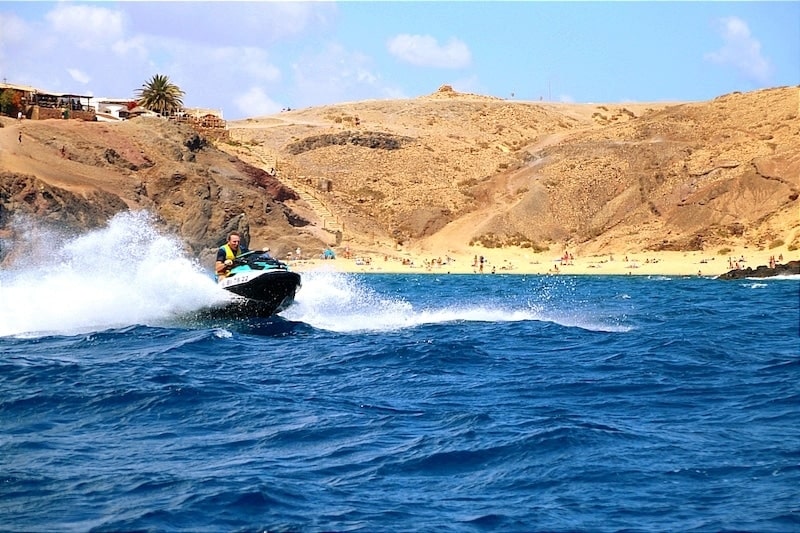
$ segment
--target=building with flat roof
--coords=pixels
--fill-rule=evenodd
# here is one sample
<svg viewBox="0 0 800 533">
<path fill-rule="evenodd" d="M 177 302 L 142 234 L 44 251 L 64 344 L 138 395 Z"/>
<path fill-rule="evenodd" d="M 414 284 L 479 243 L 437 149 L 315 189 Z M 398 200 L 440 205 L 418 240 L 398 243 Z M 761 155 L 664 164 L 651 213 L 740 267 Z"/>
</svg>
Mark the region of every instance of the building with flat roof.
<svg viewBox="0 0 800 533">
<path fill-rule="evenodd" d="M 91 96 L 66 93 L 49 92 L 30 86 L 1 82 L 0 87 L 1 92 L 12 91 L 15 110 L 2 110 L 12 116 L 21 111 L 26 118 L 35 120 L 39 119 L 58 118 L 66 119 L 71 118 L 92 121 L 96 120 L 94 108 L 90 104 Z"/>
</svg>

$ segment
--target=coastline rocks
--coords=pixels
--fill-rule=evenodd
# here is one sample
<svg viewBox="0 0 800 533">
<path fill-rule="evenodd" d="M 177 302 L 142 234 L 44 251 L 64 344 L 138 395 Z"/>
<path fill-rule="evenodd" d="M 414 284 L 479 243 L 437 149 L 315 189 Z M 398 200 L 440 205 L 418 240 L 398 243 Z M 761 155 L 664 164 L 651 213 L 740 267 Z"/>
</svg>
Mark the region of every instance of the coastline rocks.
<svg viewBox="0 0 800 533">
<path fill-rule="evenodd" d="M 719 279 L 732 280 L 751 278 L 761 278 L 772 277 L 780 275 L 800 275 L 800 261 L 795 260 L 784 264 L 777 264 L 774 269 L 762 264 L 755 269 L 750 267 L 743 269 L 735 269 L 719 276 Z"/>
</svg>

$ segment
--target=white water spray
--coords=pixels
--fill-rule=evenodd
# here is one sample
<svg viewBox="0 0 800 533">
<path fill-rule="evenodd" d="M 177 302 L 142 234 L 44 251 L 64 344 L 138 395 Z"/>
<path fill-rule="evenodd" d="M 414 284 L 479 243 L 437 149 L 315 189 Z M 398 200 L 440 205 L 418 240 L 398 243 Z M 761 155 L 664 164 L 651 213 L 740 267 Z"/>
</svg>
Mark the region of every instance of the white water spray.
<svg viewBox="0 0 800 533">
<path fill-rule="evenodd" d="M 631 328 L 607 324 L 580 314 L 572 314 L 549 309 L 546 304 L 527 305 L 512 307 L 499 304 L 473 304 L 469 300 L 452 304 L 435 304 L 425 307 L 416 306 L 400 298 L 388 297 L 377 293 L 356 276 L 326 270 L 303 273 L 302 286 L 296 297 L 294 305 L 280 315 L 286 318 L 307 323 L 316 328 L 343 333 L 383 332 L 418 326 L 456 322 L 485 322 L 489 323 L 530 321 L 553 322 L 565 326 L 597 331 L 627 331 Z"/>
<path fill-rule="evenodd" d="M 151 216 L 144 212 L 127 212 L 116 215 L 105 227 L 72 239 L 32 228 L 16 246 L 25 246 L 25 254 L 17 254 L 14 263 L 0 272 L 0 336 L 51 333 L 70 334 L 132 324 L 155 324 L 176 315 L 225 301 L 228 295 L 220 289 L 201 265 L 189 258 L 178 240 L 161 234 L 156 230 Z"/>
</svg>

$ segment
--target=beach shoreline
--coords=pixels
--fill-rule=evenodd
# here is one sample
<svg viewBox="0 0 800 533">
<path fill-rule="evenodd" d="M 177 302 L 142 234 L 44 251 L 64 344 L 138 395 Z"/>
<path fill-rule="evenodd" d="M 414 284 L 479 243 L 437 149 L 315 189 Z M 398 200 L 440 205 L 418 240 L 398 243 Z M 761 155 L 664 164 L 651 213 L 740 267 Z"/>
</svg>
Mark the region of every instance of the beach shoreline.
<svg viewBox="0 0 800 533">
<path fill-rule="evenodd" d="M 361 253 L 326 260 L 321 257 L 282 258 L 297 272 L 328 271 L 347 273 L 406 274 L 508 274 L 531 275 L 620 275 L 716 277 L 737 268 L 743 269 L 769 265 L 772 257 L 776 263 L 785 263 L 800 256 L 797 251 L 791 252 L 783 248 L 760 250 L 737 248 L 723 256 L 705 251 L 675 251 L 599 254 L 584 256 L 567 253 L 561 255 L 550 252 L 535 253 L 521 249 L 482 249 L 471 255 L 450 253 L 441 255 L 408 252 L 391 254 L 377 253 Z M 480 262 L 481 255 L 484 259 L 482 268 Z"/>
</svg>

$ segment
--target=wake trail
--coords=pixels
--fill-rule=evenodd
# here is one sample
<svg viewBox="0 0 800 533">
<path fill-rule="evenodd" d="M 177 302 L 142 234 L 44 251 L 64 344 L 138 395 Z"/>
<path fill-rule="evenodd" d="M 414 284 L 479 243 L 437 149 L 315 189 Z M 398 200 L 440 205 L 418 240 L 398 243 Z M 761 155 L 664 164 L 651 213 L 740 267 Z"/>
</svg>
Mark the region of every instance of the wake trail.
<svg viewBox="0 0 800 533">
<path fill-rule="evenodd" d="M 582 312 L 566 312 L 548 309 L 546 305 L 537 303 L 514 307 L 500 301 L 477 304 L 466 302 L 439 306 L 435 305 L 424 306 L 414 305 L 403 298 L 381 295 L 356 276 L 335 272 L 317 271 L 304 273 L 302 287 L 295 298 L 295 304 L 281 315 L 287 319 L 306 323 L 316 328 L 341 333 L 384 332 L 429 325 L 466 322 L 485 323 L 520 322 L 526 321 L 555 323 L 567 327 L 575 327 L 592 331 L 625 332 L 632 328 L 593 318 Z"/>
</svg>

